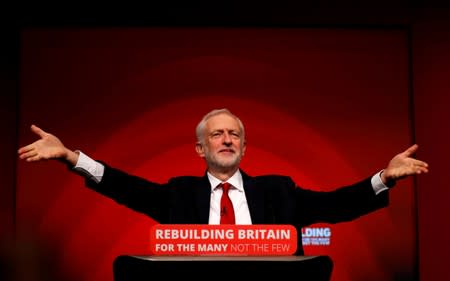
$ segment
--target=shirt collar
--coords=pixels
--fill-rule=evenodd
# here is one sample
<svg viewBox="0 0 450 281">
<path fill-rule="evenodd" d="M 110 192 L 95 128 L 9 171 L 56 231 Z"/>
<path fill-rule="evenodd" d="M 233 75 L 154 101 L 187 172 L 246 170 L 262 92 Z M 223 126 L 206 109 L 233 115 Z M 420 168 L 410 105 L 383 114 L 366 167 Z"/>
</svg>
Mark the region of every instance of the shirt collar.
<svg viewBox="0 0 450 281">
<path fill-rule="evenodd" d="M 244 191 L 243 186 L 243 180 L 242 175 L 239 169 L 226 181 L 226 182 L 230 183 L 232 186 L 238 190 L 243 192 Z M 207 175 L 211 185 L 211 190 L 213 191 L 218 185 L 222 183 L 222 181 L 213 176 L 211 173 L 207 172 Z"/>
</svg>

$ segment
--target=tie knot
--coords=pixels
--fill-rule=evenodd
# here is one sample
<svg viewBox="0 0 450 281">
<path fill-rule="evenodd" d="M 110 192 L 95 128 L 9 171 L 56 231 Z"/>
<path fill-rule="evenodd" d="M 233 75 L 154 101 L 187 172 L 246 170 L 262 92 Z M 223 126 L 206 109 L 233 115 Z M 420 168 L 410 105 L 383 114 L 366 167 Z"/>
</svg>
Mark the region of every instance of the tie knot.
<svg viewBox="0 0 450 281">
<path fill-rule="evenodd" d="M 227 182 L 223 183 L 221 185 L 224 193 L 227 193 L 231 186 L 231 184 Z"/>
</svg>

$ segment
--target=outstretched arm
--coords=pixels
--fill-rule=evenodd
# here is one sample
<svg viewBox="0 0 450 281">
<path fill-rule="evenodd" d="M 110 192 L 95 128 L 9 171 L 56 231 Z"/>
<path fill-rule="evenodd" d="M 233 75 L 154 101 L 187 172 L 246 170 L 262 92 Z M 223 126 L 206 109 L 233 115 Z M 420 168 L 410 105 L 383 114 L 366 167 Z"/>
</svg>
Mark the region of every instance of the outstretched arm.
<svg viewBox="0 0 450 281">
<path fill-rule="evenodd" d="M 44 131 L 38 127 L 34 125 L 31 126 L 31 131 L 38 135 L 40 139 L 26 146 L 22 147 L 18 150 L 19 158 L 31 162 L 39 161 L 44 160 L 57 159 L 62 161 L 73 166 L 77 164 L 78 158 L 78 154 L 75 152 L 65 147 L 63 143 L 55 136 L 51 134 Z"/>
<path fill-rule="evenodd" d="M 418 145 L 414 144 L 405 151 L 394 156 L 390 161 L 388 165 L 381 174 L 381 179 L 385 184 L 389 182 L 395 181 L 409 176 L 428 172 L 428 164 L 425 162 L 416 159 L 411 156 L 418 150 Z"/>
</svg>

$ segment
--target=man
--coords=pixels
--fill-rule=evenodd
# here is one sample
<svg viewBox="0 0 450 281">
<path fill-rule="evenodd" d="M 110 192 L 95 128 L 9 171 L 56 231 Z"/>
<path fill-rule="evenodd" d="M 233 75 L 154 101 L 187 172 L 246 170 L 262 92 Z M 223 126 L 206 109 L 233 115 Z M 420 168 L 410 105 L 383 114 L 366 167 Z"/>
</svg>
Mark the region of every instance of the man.
<svg viewBox="0 0 450 281">
<path fill-rule="evenodd" d="M 291 224 L 297 228 L 299 236 L 297 254 L 303 255 L 301 228 L 316 222 L 334 223 L 352 220 L 388 205 L 388 190 L 400 179 L 409 176 L 428 172 L 428 164 L 411 157 L 419 147 L 414 145 L 393 157 L 385 169 L 375 175 L 355 184 L 328 192 L 318 192 L 300 188 L 287 176 L 270 175 L 253 177 L 246 174 L 238 167 L 246 149 L 245 132 L 242 122 L 227 109 L 216 109 L 205 115 L 197 127 L 196 132 L 197 136 L 196 151 L 205 161 L 208 169 L 203 177 L 183 176 L 172 178 L 167 183 L 161 184 L 131 175 L 90 158 L 81 152 L 68 150 L 58 138 L 33 125 L 31 129 L 40 139 L 18 150 L 19 158 L 31 162 L 50 159 L 59 159 L 71 166 L 77 172 L 86 177 L 86 185 L 96 191 L 136 211 L 146 214 L 161 223 L 186 224 L 220 224 L 226 216 L 232 214 L 232 220 L 225 223 L 248 224 Z M 229 198 L 223 194 L 222 184 L 226 182 L 231 186 L 228 192 Z M 228 213 L 222 202 L 225 198 L 233 203 Z"/>
</svg>

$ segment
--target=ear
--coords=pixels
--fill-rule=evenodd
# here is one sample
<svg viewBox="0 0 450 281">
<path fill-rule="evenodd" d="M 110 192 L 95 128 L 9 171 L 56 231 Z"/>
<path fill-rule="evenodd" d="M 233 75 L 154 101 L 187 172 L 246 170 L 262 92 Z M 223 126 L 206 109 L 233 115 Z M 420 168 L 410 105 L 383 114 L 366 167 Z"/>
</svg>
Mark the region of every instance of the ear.
<svg viewBox="0 0 450 281">
<path fill-rule="evenodd" d="M 246 147 L 246 141 L 244 141 L 242 148 L 242 156 L 245 155 Z"/>
<path fill-rule="evenodd" d="M 204 148 L 202 144 L 199 142 L 197 142 L 196 145 L 195 149 L 196 149 L 197 154 L 202 158 L 206 157 L 205 156 Z"/>
</svg>

